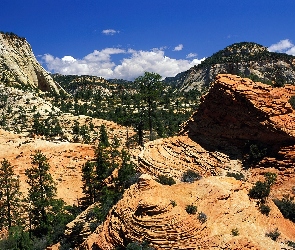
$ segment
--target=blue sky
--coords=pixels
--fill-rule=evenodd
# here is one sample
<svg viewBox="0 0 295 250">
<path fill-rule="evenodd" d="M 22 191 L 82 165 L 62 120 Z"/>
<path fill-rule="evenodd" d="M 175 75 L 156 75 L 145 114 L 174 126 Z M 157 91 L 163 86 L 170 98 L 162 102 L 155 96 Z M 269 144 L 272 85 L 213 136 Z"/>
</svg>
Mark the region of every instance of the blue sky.
<svg viewBox="0 0 295 250">
<path fill-rule="evenodd" d="M 27 39 L 31 45 L 34 53 L 45 69 L 53 73 L 58 72 L 64 74 L 87 74 L 101 76 L 107 78 L 120 78 L 132 80 L 146 71 L 156 72 L 164 77 L 173 76 L 188 69 L 205 58 L 233 43 L 246 41 L 255 42 L 268 47 L 273 51 L 284 52 L 295 55 L 295 0 L 249 0 L 245 1 L 235 0 L 142 0 L 111 0 L 107 1 L 97 0 L 1 0 L 0 7 L 0 30 L 13 32 Z"/>
</svg>

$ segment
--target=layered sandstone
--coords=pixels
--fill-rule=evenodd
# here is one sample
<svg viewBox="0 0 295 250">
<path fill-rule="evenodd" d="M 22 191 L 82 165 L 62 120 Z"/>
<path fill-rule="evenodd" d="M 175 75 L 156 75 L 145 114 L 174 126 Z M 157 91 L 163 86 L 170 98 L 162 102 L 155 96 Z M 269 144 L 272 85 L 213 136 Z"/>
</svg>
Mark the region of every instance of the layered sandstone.
<svg viewBox="0 0 295 250">
<path fill-rule="evenodd" d="M 0 73 L 1 71 L 0 80 L 9 86 L 13 86 L 17 85 L 23 88 L 28 87 L 34 87 L 39 89 L 42 91 L 52 91 L 58 93 L 61 89 L 53 80 L 49 73 L 44 69 L 36 59 L 34 55 L 30 45 L 25 39 L 12 34 L 0 34 Z"/>
<path fill-rule="evenodd" d="M 246 78 L 230 75 L 224 75 L 220 74 L 215 80 L 209 90 L 208 94 L 204 96 L 198 109 L 186 123 L 181 133 L 187 135 L 194 140 L 202 141 L 206 144 L 212 144 L 211 141 L 217 143 L 218 146 L 222 146 L 222 142 L 238 146 L 242 146 L 246 140 L 260 142 L 269 145 L 295 145 L 295 113 L 288 101 L 291 96 L 295 95 L 295 86 L 287 85 L 282 88 L 274 88 L 268 85 L 252 81 Z M 209 140 L 209 143 L 204 142 Z"/>
<path fill-rule="evenodd" d="M 193 140 L 186 136 L 176 136 L 169 138 L 161 139 L 147 143 L 141 152 L 138 157 L 138 164 L 141 172 L 151 174 L 152 176 L 165 175 L 172 177 L 176 180 L 181 180 L 184 173 L 188 170 L 192 170 L 197 172 L 203 176 L 219 175 L 223 173 L 225 169 L 240 170 L 242 165 L 240 160 L 236 159 L 232 159 L 227 155 L 217 150 L 209 151 Z"/>
<path fill-rule="evenodd" d="M 233 178 L 223 177 L 209 177 L 193 183 L 181 183 L 171 186 L 164 186 L 156 182 L 148 175 L 143 175 L 138 182 L 125 192 L 123 198 L 112 209 L 103 225 L 98 228 L 79 249 L 113 249 L 117 246 L 126 246 L 129 242 L 147 240 L 155 249 L 283 249 L 287 240 L 295 241 L 295 225 L 283 217 L 271 200 L 267 201 L 271 209 L 270 216 L 262 215 L 258 209 L 255 201 L 248 198 L 248 191 L 251 185 L 245 182 L 238 181 Z M 274 241 L 264 234 L 277 228 L 281 234 L 278 240 Z M 198 211 L 195 215 L 186 212 L 186 205 L 195 205 Z M 201 212 L 206 215 L 206 221 L 201 221 L 197 218 Z M 237 230 L 238 235 L 234 237 L 233 230 Z"/>
</svg>

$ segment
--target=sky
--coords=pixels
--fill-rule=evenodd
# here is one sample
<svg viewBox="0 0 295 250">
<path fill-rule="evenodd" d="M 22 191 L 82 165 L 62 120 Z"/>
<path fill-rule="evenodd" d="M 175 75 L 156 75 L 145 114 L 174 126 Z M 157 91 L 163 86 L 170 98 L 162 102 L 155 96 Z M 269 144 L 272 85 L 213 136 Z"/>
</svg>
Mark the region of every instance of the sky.
<svg viewBox="0 0 295 250">
<path fill-rule="evenodd" d="M 270 51 L 279 52 L 295 55 L 295 0 L 174 0 L 45 0 L 0 0 L 0 30 L 6 32 L 12 32 L 28 40 L 37 59 L 47 71 L 53 73 L 100 76 L 109 79 L 114 78 L 130 80 L 142 75 L 147 71 L 157 73 L 164 77 L 170 77 L 182 72 L 199 63 L 207 57 L 231 44 L 239 42 L 255 42 L 269 48 Z"/>
</svg>

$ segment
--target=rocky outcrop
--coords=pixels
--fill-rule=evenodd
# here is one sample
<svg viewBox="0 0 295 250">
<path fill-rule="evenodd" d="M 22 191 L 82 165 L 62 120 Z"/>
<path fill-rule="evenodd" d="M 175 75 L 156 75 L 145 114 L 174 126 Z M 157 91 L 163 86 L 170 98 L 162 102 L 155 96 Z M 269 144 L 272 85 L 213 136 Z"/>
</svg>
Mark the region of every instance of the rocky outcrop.
<svg viewBox="0 0 295 250">
<path fill-rule="evenodd" d="M 209 177 L 193 183 L 181 183 L 171 186 L 164 186 L 156 182 L 148 175 L 143 175 L 138 182 L 125 192 L 123 197 L 111 211 L 103 225 L 98 228 L 95 233 L 88 238 L 79 249 L 97 249 L 110 250 L 118 246 L 126 246 L 129 242 L 138 241 L 148 241 L 155 249 L 283 249 L 287 240 L 294 241 L 295 225 L 283 217 L 272 201 L 267 202 L 271 209 L 269 216 L 262 215 L 257 208 L 256 201 L 249 199 L 248 194 L 249 184 L 226 177 Z M 267 237 L 266 233 L 277 229 L 281 234 L 278 240 L 274 241 Z M 186 210 L 187 205 L 197 206 L 197 214 L 189 214 Z"/>
<path fill-rule="evenodd" d="M 141 172 L 151 174 L 152 176 L 165 175 L 172 177 L 176 180 L 181 181 L 184 173 L 189 170 L 193 170 L 203 176 L 220 175 L 226 169 L 231 169 L 240 170 L 242 165 L 240 160 L 232 159 L 227 155 L 217 150 L 209 151 L 193 140 L 186 136 L 176 136 L 171 138 L 161 139 L 147 143 L 141 152 L 138 157 L 138 164 Z"/>
<path fill-rule="evenodd" d="M 21 38 L 13 34 L 0 34 L 0 81 L 9 86 L 18 86 L 24 88 L 32 87 L 40 89 L 42 91 L 52 91 L 58 93 L 61 89 L 53 80 L 50 75 L 39 63 L 36 59 L 29 44 L 25 39 L 26 38 Z"/>
<path fill-rule="evenodd" d="M 207 147 L 208 149 L 217 148 L 224 150 L 231 145 L 233 145 L 242 150 L 247 142 L 263 144 L 268 150 L 268 154 L 276 158 L 280 154 L 286 157 L 285 162 L 288 166 L 293 166 L 294 162 L 294 152 L 292 149 L 295 142 L 295 112 L 288 102 L 291 96 L 295 95 L 295 86 L 287 85 L 283 88 L 274 88 L 268 85 L 260 83 L 256 83 L 248 79 L 230 75 L 219 75 L 210 88 L 208 94 L 204 96 L 198 110 L 192 115 L 191 119 L 184 124 L 181 134 L 186 134 L 193 140 Z"/>
</svg>

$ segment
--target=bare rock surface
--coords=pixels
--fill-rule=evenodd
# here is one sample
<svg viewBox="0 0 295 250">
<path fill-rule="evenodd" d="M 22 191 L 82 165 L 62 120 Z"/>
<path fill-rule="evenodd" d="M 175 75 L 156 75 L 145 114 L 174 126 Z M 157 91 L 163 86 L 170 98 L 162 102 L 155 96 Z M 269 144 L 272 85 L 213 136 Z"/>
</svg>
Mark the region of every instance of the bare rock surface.
<svg viewBox="0 0 295 250">
<path fill-rule="evenodd" d="M 26 40 L 15 35 L 0 34 L 0 65 L 1 79 L 2 81 L 11 85 L 18 84 L 24 86 L 31 87 L 35 87 L 43 91 L 53 91 L 59 94 L 60 87 L 54 82 L 52 78 L 49 74 L 40 64 L 36 59 L 29 44 Z"/>
<path fill-rule="evenodd" d="M 130 242 L 148 240 L 155 249 L 281 249 L 285 241 L 295 239 L 295 225 L 284 218 L 271 200 L 267 201 L 272 210 L 269 216 L 262 215 L 257 206 L 255 201 L 248 198 L 248 190 L 251 185 L 228 177 L 209 177 L 193 183 L 181 183 L 170 186 L 165 186 L 156 182 L 148 175 L 142 175 L 139 182 L 126 191 L 123 197 L 111 211 L 104 224 L 97 229 L 79 249 L 113 249 L 117 246 L 125 246 Z M 278 240 L 274 241 L 264 234 L 277 228 L 281 234 Z M 193 205 L 197 207 L 197 214 L 189 214 L 186 210 L 186 205 Z M 199 212 L 206 215 L 206 221 L 199 220 Z M 237 236 L 233 236 L 233 230 L 238 232 Z"/>
</svg>

